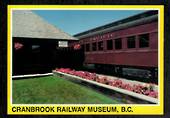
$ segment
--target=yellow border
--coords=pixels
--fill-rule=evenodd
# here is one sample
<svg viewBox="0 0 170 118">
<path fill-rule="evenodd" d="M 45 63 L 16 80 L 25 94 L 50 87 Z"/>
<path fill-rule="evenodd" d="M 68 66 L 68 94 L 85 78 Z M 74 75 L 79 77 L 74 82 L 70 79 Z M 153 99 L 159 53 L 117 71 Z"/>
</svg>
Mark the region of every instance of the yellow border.
<svg viewBox="0 0 170 118">
<path fill-rule="evenodd" d="M 164 81 L 164 6 L 162 5 L 8 5 L 8 41 L 7 45 L 8 47 L 7 56 L 8 54 L 7 63 L 7 74 L 8 72 L 7 79 L 7 83 L 8 89 L 7 93 L 8 97 L 7 102 L 8 102 L 7 107 L 8 105 L 7 110 L 8 114 L 23 114 L 28 115 L 32 114 L 37 115 L 72 115 L 100 115 L 140 115 L 163 115 L 163 99 L 164 93 L 163 95 L 164 89 L 163 91 L 164 87 L 163 85 Z M 99 105 L 86 105 L 88 104 L 82 105 L 58 104 L 46 105 L 48 104 L 35 105 L 31 104 L 27 105 L 11 104 L 11 99 L 12 95 L 11 94 L 12 86 L 10 85 L 12 81 L 11 76 L 11 49 L 12 45 L 11 40 L 11 10 L 13 9 L 30 9 L 28 10 L 36 9 L 40 9 L 47 10 L 51 9 L 64 10 L 73 10 L 71 9 L 78 10 L 90 10 L 88 9 L 97 10 L 119 10 L 123 9 L 132 10 L 152 10 L 154 9 L 159 10 L 159 16 L 160 14 L 159 21 L 159 64 L 158 68 L 159 72 L 159 82 L 160 98 L 159 96 L 160 103 L 157 105 L 126 105 L 128 104 L 122 105 L 103 105 L 105 104 Z M 42 107 L 49 106 L 57 107 L 62 106 L 60 107 L 75 106 L 84 106 L 86 111 L 82 112 L 63 112 L 65 113 L 59 112 L 32 112 L 28 112 L 24 113 L 20 112 L 14 112 L 12 111 L 12 107 L 17 107 L 17 106 L 21 107 L 32 106 Z M 87 111 L 87 107 L 91 107 L 92 106 L 110 106 L 114 107 L 116 106 L 119 111 L 120 112 L 115 112 L 111 113 L 107 112 L 89 112 Z M 133 112 L 121 112 L 120 108 L 124 106 L 127 108 L 128 107 L 132 107 Z"/>
</svg>

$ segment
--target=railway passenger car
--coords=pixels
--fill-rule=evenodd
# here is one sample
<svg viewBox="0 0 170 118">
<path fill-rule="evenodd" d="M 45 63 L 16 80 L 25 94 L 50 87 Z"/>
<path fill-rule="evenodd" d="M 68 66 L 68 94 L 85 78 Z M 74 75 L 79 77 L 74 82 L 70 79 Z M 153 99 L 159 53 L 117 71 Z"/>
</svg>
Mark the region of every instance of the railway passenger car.
<svg viewBox="0 0 170 118">
<path fill-rule="evenodd" d="M 79 43 L 84 50 L 85 56 L 84 64 L 94 64 L 96 68 L 100 68 L 99 69 L 103 68 L 111 70 L 116 73 L 122 74 L 122 68 L 136 68 L 149 70 L 151 79 L 152 78 L 157 78 L 158 64 L 158 11 L 154 10 L 150 11 L 147 11 L 115 22 L 102 26 L 74 35 L 75 37 L 79 39 L 79 42 L 72 43 L 71 42 L 70 46 L 73 46 Z"/>
</svg>

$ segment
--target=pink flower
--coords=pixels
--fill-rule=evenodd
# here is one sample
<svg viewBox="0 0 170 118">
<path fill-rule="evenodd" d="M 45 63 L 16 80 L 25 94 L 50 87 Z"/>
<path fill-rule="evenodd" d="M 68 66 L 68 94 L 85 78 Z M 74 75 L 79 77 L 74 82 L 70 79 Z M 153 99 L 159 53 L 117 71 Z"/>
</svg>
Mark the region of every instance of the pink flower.
<svg viewBox="0 0 170 118">
<path fill-rule="evenodd" d="M 15 50 L 17 50 L 21 49 L 24 45 L 18 42 L 15 42 L 14 45 Z"/>
</svg>

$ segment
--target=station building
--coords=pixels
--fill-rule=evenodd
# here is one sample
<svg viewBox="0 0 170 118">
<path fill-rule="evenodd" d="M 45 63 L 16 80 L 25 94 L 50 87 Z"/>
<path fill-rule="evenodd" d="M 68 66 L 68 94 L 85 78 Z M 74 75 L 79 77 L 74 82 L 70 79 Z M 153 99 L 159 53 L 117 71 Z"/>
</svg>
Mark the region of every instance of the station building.
<svg viewBox="0 0 170 118">
<path fill-rule="evenodd" d="M 32 11 L 26 10 L 13 10 L 12 15 L 12 32 L 13 54 L 13 75 L 27 74 L 38 73 L 51 72 L 51 70 L 58 66 L 67 67 L 65 66 L 77 65 L 74 63 L 78 63 L 78 61 L 74 59 L 73 59 L 76 54 L 75 50 L 68 48 L 69 43 L 77 41 L 78 39 L 72 36 L 58 28 L 50 24 Z"/>
</svg>

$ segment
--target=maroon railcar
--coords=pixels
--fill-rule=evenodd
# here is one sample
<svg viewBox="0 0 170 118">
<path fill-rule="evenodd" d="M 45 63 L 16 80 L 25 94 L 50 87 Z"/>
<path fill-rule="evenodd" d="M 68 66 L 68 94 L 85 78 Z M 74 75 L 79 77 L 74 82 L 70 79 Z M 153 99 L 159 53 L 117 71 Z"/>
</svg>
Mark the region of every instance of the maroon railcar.
<svg viewBox="0 0 170 118">
<path fill-rule="evenodd" d="M 84 48 L 85 58 L 84 64 L 94 64 L 97 66 L 96 67 L 100 65 L 112 65 L 115 67 L 120 67 L 118 68 L 126 67 L 145 68 L 151 70 L 152 74 L 152 76 L 155 76 L 155 70 L 157 70 L 158 64 L 158 12 L 156 11 L 148 11 L 143 13 L 132 16 L 106 25 L 80 33 L 74 36 L 80 39 L 78 43 Z M 70 44 L 70 46 L 77 44 L 77 42 L 75 43 Z"/>
</svg>

